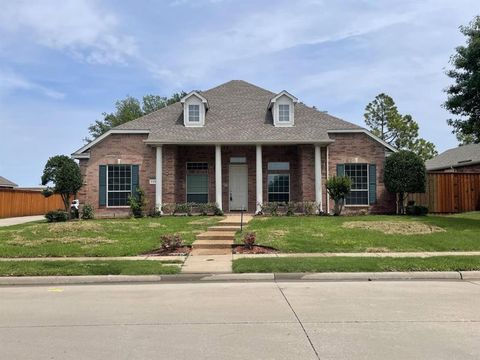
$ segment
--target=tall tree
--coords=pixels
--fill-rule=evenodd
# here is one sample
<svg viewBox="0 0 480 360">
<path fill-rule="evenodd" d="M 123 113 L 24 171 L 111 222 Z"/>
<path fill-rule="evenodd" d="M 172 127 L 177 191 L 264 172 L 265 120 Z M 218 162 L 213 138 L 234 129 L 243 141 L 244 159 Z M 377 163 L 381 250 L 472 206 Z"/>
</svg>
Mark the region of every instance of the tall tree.
<svg viewBox="0 0 480 360">
<path fill-rule="evenodd" d="M 364 117 L 366 125 L 369 127 L 372 133 L 391 145 L 398 149 L 410 150 L 416 152 L 425 160 L 429 159 L 437 154 L 434 144 L 419 137 L 419 125 L 410 114 L 404 115 L 400 114 L 393 99 L 388 95 L 381 93 L 375 97 L 375 99 L 366 106 Z"/>
<path fill-rule="evenodd" d="M 47 189 L 42 193 L 47 197 L 55 193 L 61 195 L 65 207 L 65 211 L 69 212 L 70 198 L 78 192 L 82 185 L 82 178 L 79 166 L 75 161 L 68 156 L 64 155 L 57 155 L 57 156 L 50 157 L 45 166 L 41 180 L 43 185 L 47 185 Z"/>
<path fill-rule="evenodd" d="M 179 93 L 175 93 L 170 97 L 164 97 L 157 95 L 145 95 L 142 100 L 142 104 L 136 97 L 128 96 L 124 99 L 116 101 L 115 106 L 115 111 L 112 113 L 102 113 L 103 117 L 103 120 L 96 120 L 88 129 L 91 137 L 83 139 L 88 142 L 103 134 L 112 128 L 127 122 L 131 121 L 179 101 L 187 94 L 183 91 Z"/>
<path fill-rule="evenodd" d="M 466 45 L 457 47 L 456 52 L 452 57 L 450 61 L 454 69 L 447 71 L 447 75 L 456 82 L 446 89 L 447 97 L 444 107 L 454 115 L 458 116 L 458 118 L 446 120 L 448 124 L 453 127 L 453 132 L 462 144 L 469 143 L 480 143 L 480 16 L 476 16 L 469 25 L 460 27 L 460 31 L 466 38 Z"/>
</svg>

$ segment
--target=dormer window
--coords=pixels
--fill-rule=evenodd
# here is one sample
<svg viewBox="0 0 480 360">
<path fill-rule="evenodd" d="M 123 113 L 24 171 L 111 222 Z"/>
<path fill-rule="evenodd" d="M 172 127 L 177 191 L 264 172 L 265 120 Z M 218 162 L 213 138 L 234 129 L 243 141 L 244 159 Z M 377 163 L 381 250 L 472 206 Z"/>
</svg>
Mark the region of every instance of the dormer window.
<svg viewBox="0 0 480 360">
<path fill-rule="evenodd" d="M 271 99 L 269 104 L 269 108 L 272 112 L 273 122 L 274 126 L 283 127 L 287 127 L 294 126 L 294 117 L 295 113 L 294 109 L 295 105 L 298 101 L 298 99 L 284 90 Z"/>
<path fill-rule="evenodd" d="M 191 123 L 199 123 L 200 121 L 200 105 L 194 104 L 190 104 L 188 107 L 188 121 Z"/>
<path fill-rule="evenodd" d="M 204 126 L 205 122 L 205 118 L 208 107 L 208 103 L 205 97 L 203 97 L 199 92 L 193 91 L 180 100 L 184 108 L 184 125 L 187 127 L 200 127 Z"/>
</svg>

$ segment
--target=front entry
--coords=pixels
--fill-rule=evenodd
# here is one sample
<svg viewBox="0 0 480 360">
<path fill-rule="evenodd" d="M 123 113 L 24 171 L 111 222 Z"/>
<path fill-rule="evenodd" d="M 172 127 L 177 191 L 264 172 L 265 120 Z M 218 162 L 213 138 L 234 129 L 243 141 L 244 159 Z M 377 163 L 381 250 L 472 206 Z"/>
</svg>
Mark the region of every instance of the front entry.
<svg viewBox="0 0 480 360">
<path fill-rule="evenodd" d="M 248 169 L 246 164 L 230 164 L 229 169 L 229 210 L 248 210 Z"/>
</svg>

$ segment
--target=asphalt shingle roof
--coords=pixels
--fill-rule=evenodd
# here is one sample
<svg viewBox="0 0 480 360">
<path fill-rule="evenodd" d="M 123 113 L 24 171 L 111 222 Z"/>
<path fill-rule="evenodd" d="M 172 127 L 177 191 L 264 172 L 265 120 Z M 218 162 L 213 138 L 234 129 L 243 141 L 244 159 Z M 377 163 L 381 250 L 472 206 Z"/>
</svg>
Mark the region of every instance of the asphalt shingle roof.
<svg viewBox="0 0 480 360">
<path fill-rule="evenodd" d="M 206 114 L 204 127 L 184 127 L 183 122 L 183 107 L 182 103 L 176 103 L 135 120 L 121 125 L 114 129 L 137 130 L 150 130 L 147 142 L 176 143 L 193 143 L 197 142 L 228 143 L 249 143 L 270 141 L 289 142 L 315 142 L 330 141 L 326 130 L 342 130 L 363 129 L 358 126 L 299 103 L 295 104 L 295 123 L 293 127 L 274 127 L 271 111 L 267 108 L 274 93 L 241 80 L 232 80 L 209 90 L 198 92 L 207 99 L 209 106 Z"/>
<path fill-rule="evenodd" d="M 0 187 L 18 187 L 18 185 L 7 179 L 1 176 L 0 177 Z"/>
<path fill-rule="evenodd" d="M 448 150 L 431 159 L 426 161 L 427 170 L 438 170 L 453 167 L 467 166 L 473 164 L 480 163 L 480 144 L 470 144 Z"/>
</svg>

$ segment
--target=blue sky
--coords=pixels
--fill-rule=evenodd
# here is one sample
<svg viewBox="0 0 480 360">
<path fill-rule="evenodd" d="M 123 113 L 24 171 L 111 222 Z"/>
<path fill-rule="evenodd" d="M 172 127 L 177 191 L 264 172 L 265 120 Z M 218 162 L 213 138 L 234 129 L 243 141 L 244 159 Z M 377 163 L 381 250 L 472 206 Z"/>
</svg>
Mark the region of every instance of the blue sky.
<svg viewBox="0 0 480 360">
<path fill-rule="evenodd" d="M 450 115 L 440 107 L 445 98 L 443 90 L 451 82 L 444 73 L 455 47 L 465 42 L 457 27 L 470 21 L 480 12 L 479 0 L 320 1 L 200 0 L 131 1 L 57 0 L 14 1 L 0 0 L 0 170 L 0 174 L 23 186 L 38 185 L 45 162 L 51 155 L 71 153 L 82 145 L 88 126 L 104 112 L 112 112 L 115 101 L 129 95 L 140 97 L 148 93 L 167 95 L 180 90 L 207 89 L 232 79 L 242 79 L 274 91 L 287 90 L 306 103 L 362 126 L 365 105 L 381 92 L 391 95 L 402 113 L 409 113 L 420 123 L 421 136 L 435 143 L 440 151 L 456 146 L 456 141 L 445 121 Z"/>
</svg>

